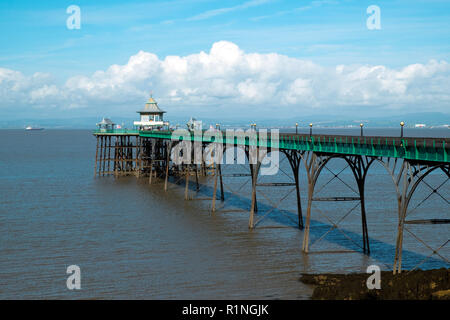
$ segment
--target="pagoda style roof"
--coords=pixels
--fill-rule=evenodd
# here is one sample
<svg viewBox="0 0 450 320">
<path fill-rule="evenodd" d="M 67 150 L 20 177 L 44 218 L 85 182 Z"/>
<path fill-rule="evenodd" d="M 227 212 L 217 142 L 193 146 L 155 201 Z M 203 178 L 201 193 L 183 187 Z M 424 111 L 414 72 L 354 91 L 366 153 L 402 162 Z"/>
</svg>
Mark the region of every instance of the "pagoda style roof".
<svg viewBox="0 0 450 320">
<path fill-rule="evenodd" d="M 166 112 L 162 110 L 158 107 L 158 106 L 156 101 L 155 101 L 151 96 L 145 105 L 144 109 L 140 111 L 137 111 L 137 113 L 146 113 L 161 114 Z"/>
<path fill-rule="evenodd" d="M 102 125 L 114 125 L 114 123 L 108 118 L 103 118 L 101 122 L 97 123 L 97 126 Z"/>
</svg>

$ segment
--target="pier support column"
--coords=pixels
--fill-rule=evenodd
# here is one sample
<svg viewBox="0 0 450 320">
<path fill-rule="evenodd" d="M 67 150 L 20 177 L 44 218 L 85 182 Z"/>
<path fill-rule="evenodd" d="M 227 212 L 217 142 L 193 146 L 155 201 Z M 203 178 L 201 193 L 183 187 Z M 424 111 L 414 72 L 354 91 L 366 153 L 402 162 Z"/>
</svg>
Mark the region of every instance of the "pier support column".
<svg viewBox="0 0 450 320">
<path fill-rule="evenodd" d="M 100 175 L 103 176 L 104 176 L 104 159 L 106 151 L 106 141 L 105 136 L 102 136 L 101 138 L 102 142 L 101 147 L 100 167 L 99 166 L 100 171 Z"/>
<path fill-rule="evenodd" d="M 441 164 L 422 162 L 415 162 L 407 160 L 401 160 L 394 158 L 387 158 L 385 161 L 381 160 L 380 161 L 390 174 L 396 187 L 398 207 L 398 222 L 396 246 L 393 269 L 393 274 L 401 273 L 402 267 L 402 253 L 404 232 L 406 223 L 437 223 L 441 224 L 445 223 L 449 223 L 449 221 L 444 219 L 439 220 L 439 219 L 412 221 L 405 221 L 408 214 L 408 206 L 413 195 L 416 189 L 426 176 L 440 167 L 447 174 L 447 180 L 438 187 L 432 190 L 432 193 L 438 193 L 439 188 L 450 178 L 449 164 Z M 433 254 L 437 253 L 437 250 L 433 250 Z M 428 198 L 427 196 L 419 205 Z M 401 166 L 397 165 L 402 161 Z M 447 241 L 444 245 L 448 243 Z"/>
<path fill-rule="evenodd" d="M 311 216 L 311 209 L 313 198 L 315 185 L 319 176 L 321 171 L 326 163 L 330 159 L 323 159 L 314 152 L 311 151 L 306 153 L 302 158 L 304 162 L 306 170 L 308 181 L 308 195 L 307 214 L 305 224 L 304 238 L 303 239 L 302 249 L 306 254 L 309 250 L 309 239 Z"/>
<path fill-rule="evenodd" d="M 258 212 L 257 200 L 256 193 L 256 186 L 257 182 L 258 172 L 255 173 L 256 169 L 256 164 L 250 164 L 250 169 L 252 185 L 252 197 L 251 195 L 252 203 L 251 207 L 252 221 L 253 219 L 253 213 Z M 255 227 L 254 226 L 253 223 L 251 228 Z"/>
<path fill-rule="evenodd" d="M 224 190 L 222 177 L 221 164 L 219 163 L 215 163 L 214 184 L 213 189 L 212 202 L 212 206 L 211 211 L 214 212 L 216 211 L 216 205 L 217 193 L 218 181 L 220 181 L 220 198 L 223 203 L 224 199 Z"/>
<path fill-rule="evenodd" d="M 124 164 L 124 144 L 124 138 L 125 137 L 121 136 L 119 138 L 119 162 L 120 176 L 121 174 L 122 176 L 125 169 Z"/>
<path fill-rule="evenodd" d="M 127 169 L 127 175 L 134 172 L 136 168 L 135 166 L 135 162 L 133 152 L 134 147 L 131 141 L 132 140 L 130 136 L 126 136 L 127 144 L 127 155 L 126 159 Z"/>
<path fill-rule="evenodd" d="M 250 168 L 252 180 L 252 186 L 251 205 L 249 221 L 249 229 L 253 229 L 255 225 L 254 222 L 254 217 L 255 211 L 256 213 L 258 209 L 257 207 L 256 188 L 258 175 L 261 164 L 261 160 L 260 162 L 257 156 L 256 164 L 250 164 Z"/>
<path fill-rule="evenodd" d="M 212 200 L 212 204 L 211 211 L 214 213 L 216 210 L 216 206 L 217 192 L 218 182 L 220 179 L 220 191 L 221 193 L 220 198 L 223 203 L 224 199 L 224 189 L 222 177 L 221 163 L 223 162 L 223 158 L 226 148 L 221 144 L 215 142 L 214 148 L 209 155 L 212 164 L 214 169 L 214 182 Z M 203 162 L 205 170 L 205 176 L 206 174 L 206 163 L 204 160 Z M 207 159 L 202 159 L 205 160 Z"/>
<path fill-rule="evenodd" d="M 137 171 L 137 177 L 139 178 L 141 174 L 142 166 L 141 153 L 142 151 L 141 140 L 139 136 L 136 136 L 135 143 L 136 141 L 135 151 L 136 149 L 135 155 L 136 159 L 135 166 L 135 171 Z"/>
<path fill-rule="evenodd" d="M 169 168 L 170 164 L 170 156 L 172 145 L 172 141 L 169 141 L 166 145 L 166 159 L 165 174 L 164 191 L 167 191 L 168 185 Z"/>
<path fill-rule="evenodd" d="M 189 184 L 190 168 L 190 164 L 186 164 L 185 171 L 185 197 L 184 195 L 185 200 L 189 200 Z"/>
<path fill-rule="evenodd" d="M 119 162 L 118 164 L 119 151 L 118 146 L 119 148 L 119 140 L 117 136 L 115 136 L 115 140 L 114 155 L 114 176 L 116 177 L 118 176 L 118 172 Z"/>
<path fill-rule="evenodd" d="M 102 165 L 103 153 L 104 145 L 103 147 L 104 141 L 104 136 L 101 136 L 100 139 L 100 152 L 99 163 L 98 170 L 99 168 L 98 175 L 100 176 L 102 173 Z"/>
<path fill-rule="evenodd" d="M 110 136 L 108 136 L 108 161 L 107 159 L 108 163 L 108 174 L 111 174 L 111 170 L 110 166 L 111 162 L 111 151 L 112 143 L 111 145 L 112 137 Z"/>
<path fill-rule="evenodd" d="M 206 176 L 207 174 L 206 167 L 206 163 L 204 159 L 202 158 L 201 170 L 201 174 L 202 176 Z"/>
<path fill-rule="evenodd" d="M 196 186 L 196 191 L 198 192 L 200 188 L 199 181 L 199 175 L 198 164 L 194 164 L 195 168 L 195 172 Z"/>
<path fill-rule="evenodd" d="M 347 236 L 346 237 L 362 249 L 365 254 L 370 254 L 370 249 L 368 232 L 365 205 L 365 194 L 364 190 L 365 180 L 368 170 L 375 158 L 364 157 L 360 156 L 348 156 L 337 154 L 319 154 L 310 152 L 303 157 L 308 177 L 308 201 L 306 223 L 302 249 L 305 253 L 309 251 L 309 240 L 312 202 L 315 201 L 359 201 L 361 211 L 362 231 L 363 245 L 361 246 L 357 243 Z M 355 197 L 342 196 L 334 197 L 314 197 L 315 186 L 323 168 L 325 168 L 334 175 L 324 186 L 336 178 L 340 180 L 351 190 L 359 196 Z M 338 177 L 340 173 L 344 171 L 346 167 L 336 174 L 327 167 L 327 163 L 334 158 L 340 158 L 345 160 L 351 169 L 357 185 L 357 190 L 353 188 Z M 332 224 L 331 229 L 320 238 L 324 238 L 331 231 L 338 228 L 337 224 L 327 217 Z M 357 207 L 358 203 L 339 220 L 340 222 Z"/>
<path fill-rule="evenodd" d="M 251 205 L 249 221 L 249 228 L 252 229 L 254 228 L 254 213 L 255 213 L 257 209 L 256 198 L 256 180 L 258 180 L 254 178 L 255 172 L 253 165 L 250 165 L 250 168 L 252 176 L 252 186 L 251 201 Z"/>
<path fill-rule="evenodd" d="M 302 212 L 300 192 L 299 177 L 299 172 L 301 160 L 303 158 L 301 158 L 304 153 L 296 150 L 285 150 L 283 151 L 287 158 L 290 164 L 294 177 L 295 184 L 296 190 L 297 208 L 298 220 L 298 225 L 299 229 L 303 229 L 304 228 Z"/>
<path fill-rule="evenodd" d="M 97 175 L 97 169 L 98 157 L 99 141 L 99 137 L 97 134 L 96 138 L 97 142 L 96 140 L 96 149 L 95 160 L 94 177 Z"/>
<path fill-rule="evenodd" d="M 216 200 L 217 190 L 218 178 L 219 172 L 218 168 L 219 164 L 217 165 L 216 166 L 215 175 L 214 179 L 214 183 L 212 199 L 212 206 L 211 211 L 214 212 L 215 212 L 216 208 Z"/>
<path fill-rule="evenodd" d="M 149 180 L 149 184 L 152 184 L 153 172 L 153 168 L 155 156 L 155 143 L 152 138 L 151 142 L 151 146 L 150 165 Z"/>
<path fill-rule="evenodd" d="M 216 165 L 215 163 L 214 180 L 213 192 L 212 201 L 212 207 L 211 211 L 214 212 L 216 211 L 216 205 L 217 195 L 218 183 L 220 183 L 220 199 L 223 203 L 224 199 L 224 188 L 222 172 L 222 165 L 218 162 Z"/>
<path fill-rule="evenodd" d="M 224 189 L 222 173 L 222 167 L 220 163 L 217 166 L 218 168 L 220 184 L 220 198 L 223 203 L 224 200 Z"/>
<path fill-rule="evenodd" d="M 357 183 L 360 200 L 361 218 L 362 224 L 363 246 L 363 252 L 369 255 L 370 253 L 370 248 L 368 231 L 366 215 L 365 204 L 365 181 L 369 167 L 374 162 L 375 158 L 371 158 L 360 156 L 356 156 L 352 157 L 345 157 L 353 173 L 355 179 Z"/>
</svg>

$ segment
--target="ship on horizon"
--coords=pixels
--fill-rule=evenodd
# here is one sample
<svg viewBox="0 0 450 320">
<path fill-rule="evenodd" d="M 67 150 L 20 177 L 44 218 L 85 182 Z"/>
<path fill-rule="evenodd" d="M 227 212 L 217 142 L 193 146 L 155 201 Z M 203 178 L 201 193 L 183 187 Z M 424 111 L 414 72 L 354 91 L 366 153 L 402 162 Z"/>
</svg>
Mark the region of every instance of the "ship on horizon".
<svg viewBox="0 0 450 320">
<path fill-rule="evenodd" d="M 39 127 L 28 126 L 24 129 L 29 131 L 34 130 L 44 130 L 44 128 L 40 127 Z"/>
</svg>

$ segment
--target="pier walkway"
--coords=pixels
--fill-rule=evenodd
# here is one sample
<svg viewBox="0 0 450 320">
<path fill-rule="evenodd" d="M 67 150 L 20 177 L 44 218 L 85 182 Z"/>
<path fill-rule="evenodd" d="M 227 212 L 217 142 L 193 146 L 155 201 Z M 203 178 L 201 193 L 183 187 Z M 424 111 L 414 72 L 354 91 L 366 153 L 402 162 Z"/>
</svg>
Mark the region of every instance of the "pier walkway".
<svg viewBox="0 0 450 320">
<path fill-rule="evenodd" d="M 255 214 L 258 209 L 256 195 L 258 187 L 295 187 L 297 202 L 298 227 L 304 230 L 302 249 L 305 253 L 309 251 L 309 232 L 311 225 L 312 205 L 313 201 L 358 201 L 360 205 L 363 243 L 361 247 L 364 253 L 370 254 L 370 249 L 364 197 L 365 180 L 370 167 L 375 162 L 381 163 L 392 178 L 395 187 L 398 204 L 398 222 L 396 248 L 393 269 L 394 274 L 401 273 L 403 236 L 408 224 L 449 224 L 450 220 L 445 215 L 418 220 L 408 220 L 408 206 L 417 187 L 427 175 L 433 172 L 442 172 L 446 181 L 431 192 L 437 194 L 449 204 L 449 200 L 441 193 L 450 177 L 450 139 L 445 138 L 359 136 L 325 135 L 281 133 L 274 136 L 250 130 L 238 134 L 215 130 L 190 132 L 186 130 L 176 131 L 147 131 L 116 129 L 112 130 L 97 130 L 92 133 L 98 138 L 95 165 L 95 175 L 104 175 L 111 174 L 116 176 L 131 174 L 149 177 L 149 183 L 158 177 L 164 180 L 164 189 L 167 190 L 168 177 L 173 174 L 186 179 L 185 200 L 189 199 L 188 194 L 189 177 L 194 174 L 198 189 L 198 175 L 205 172 L 205 162 L 194 163 L 194 157 L 189 157 L 190 163 L 174 164 L 172 157 L 182 142 L 192 142 L 201 148 L 202 155 L 209 145 L 224 150 L 228 148 L 240 148 L 244 150 L 248 160 L 252 190 L 251 195 L 251 207 L 249 211 L 249 228 L 255 228 Z M 355 179 L 358 193 L 358 197 L 345 197 L 341 196 L 321 198 L 315 196 L 315 186 L 321 172 L 331 160 L 337 158 L 345 160 Z M 293 177 L 293 183 L 257 183 L 263 159 L 275 151 L 283 153 L 289 161 Z M 216 210 L 217 193 L 220 185 L 220 200 L 224 201 L 222 163 L 218 162 L 214 167 L 214 189 L 211 201 L 211 212 Z M 299 180 L 299 170 L 306 170 L 308 185 L 306 216 L 304 220 L 301 204 Z M 449 264 L 448 259 L 438 252 L 449 243 L 449 239 L 443 239 L 444 243 L 439 248 L 430 250 Z M 252 155 L 255 151 L 257 156 L 251 161 Z M 195 153 L 195 147 L 187 150 Z M 339 173 L 334 176 L 339 179 Z"/>
</svg>

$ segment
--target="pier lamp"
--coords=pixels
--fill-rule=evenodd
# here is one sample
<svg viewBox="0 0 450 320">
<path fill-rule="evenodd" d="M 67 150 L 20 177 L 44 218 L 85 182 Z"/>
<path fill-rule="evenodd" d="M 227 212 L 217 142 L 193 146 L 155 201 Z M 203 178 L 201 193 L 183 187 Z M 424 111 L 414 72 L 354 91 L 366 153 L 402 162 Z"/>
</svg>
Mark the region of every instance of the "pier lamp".
<svg viewBox="0 0 450 320">
<path fill-rule="evenodd" d="M 400 123 L 401 129 L 401 137 L 403 137 L 403 128 L 405 124 L 402 120 Z"/>
<path fill-rule="evenodd" d="M 298 134 L 298 123 L 295 124 L 296 128 L 296 134 Z"/>
<path fill-rule="evenodd" d="M 362 123 L 360 123 L 360 127 L 361 137 L 363 136 L 363 128 L 364 124 Z"/>
<path fill-rule="evenodd" d="M 310 138 L 312 135 L 312 128 L 313 124 L 311 123 L 309 124 L 310 130 Z"/>
</svg>

